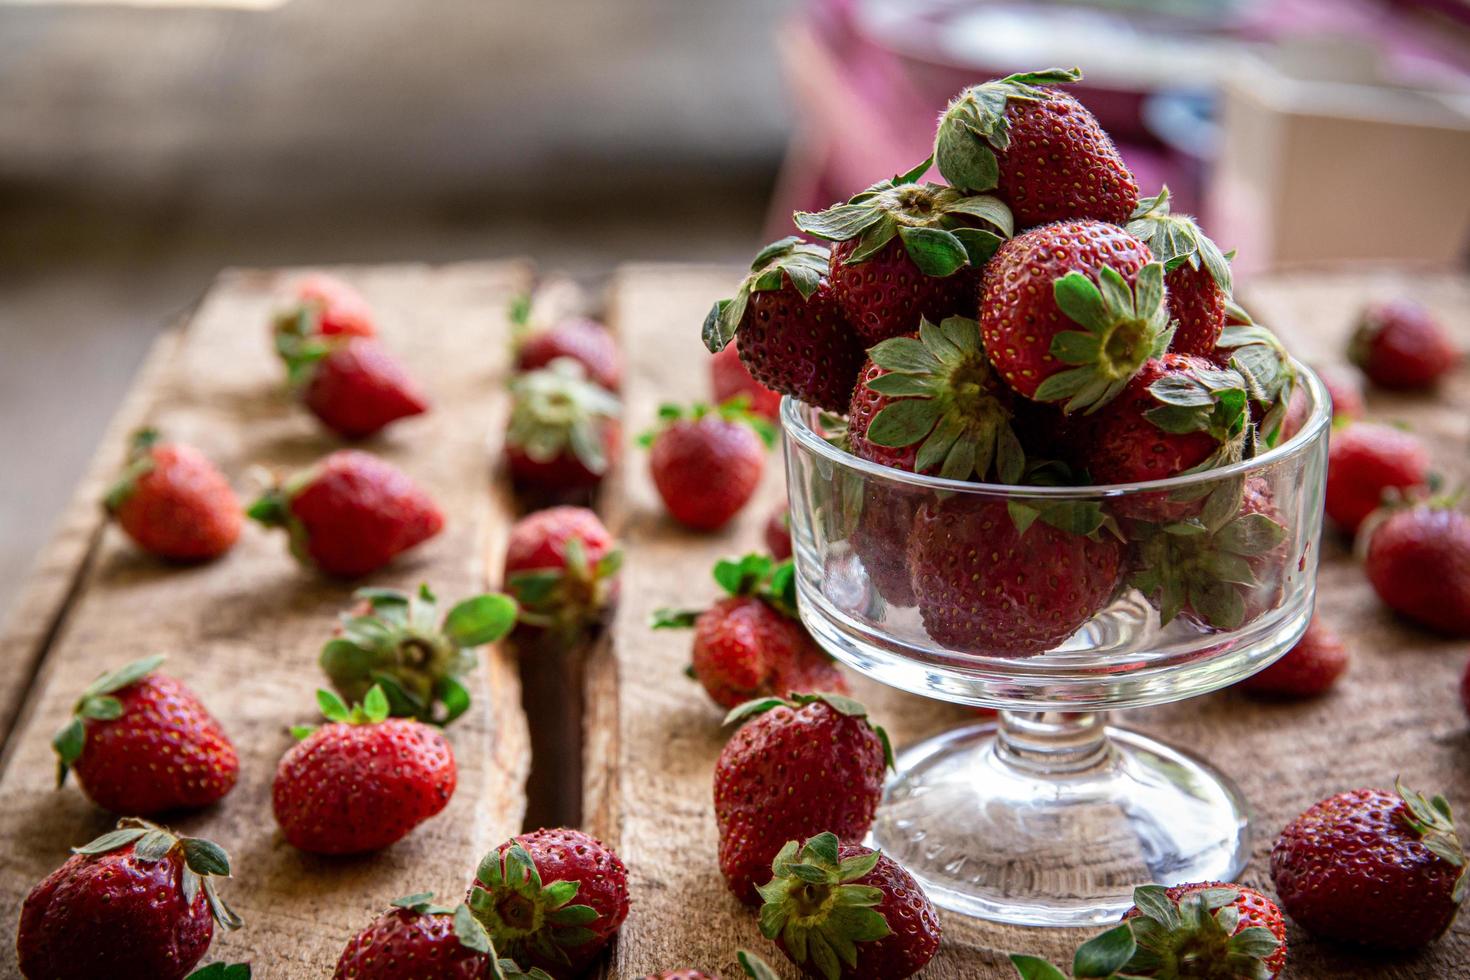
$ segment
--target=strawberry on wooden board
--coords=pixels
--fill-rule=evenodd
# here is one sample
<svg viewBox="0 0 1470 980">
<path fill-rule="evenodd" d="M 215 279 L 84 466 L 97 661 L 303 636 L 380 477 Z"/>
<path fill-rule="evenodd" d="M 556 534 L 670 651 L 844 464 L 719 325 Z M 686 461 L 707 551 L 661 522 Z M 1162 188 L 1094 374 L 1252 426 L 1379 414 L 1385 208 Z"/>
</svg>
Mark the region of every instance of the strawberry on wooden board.
<svg viewBox="0 0 1470 980">
<path fill-rule="evenodd" d="M 748 905 L 759 902 L 757 887 L 770 880 L 772 860 L 791 839 L 802 839 L 829 830 L 845 841 L 860 841 L 870 828 L 881 797 L 885 772 L 894 760 L 886 732 L 870 721 L 864 705 L 835 693 L 752 700 L 732 710 L 725 722 L 742 724 L 723 749 L 714 769 L 714 806 L 720 838 L 718 859 L 729 890 Z"/>
<path fill-rule="evenodd" d="M 226 479 L 206 456 L 189 445 L 161 441 L 157 430 L 143 429 L 133 435 L 127 463 L 103 499 L 107 512 L 142 550 L 169 561 L 192 562 L 214 559 L 228 551 L 238 539 L 242 523 L 239 501 Z"/>
<path fill-rule="evenodd" d="M 433 904 L 431 892 L 402 897 L 348 942 L 336 964 L 332 980 L 510 980 L 524 976 L 528 980 L 552 980 L 539 969 L 523 974 L 512 960 L 499 960 L 488 933 L 463 902 L 453 909 Z"/>
<path fill-rule="evenodd" d="M 934 158 L 943 177 L 956 188 L 972 192 L 994 191 L 1013 210 L 1017 229 L 1065 219 L 1086 218 L 1122 225 L 1138 204 L 1137 183 L 1108 136 L 1091 112 L 1073 97 L 1053 86 L 1082 80 L 1080 69 L 1052 69 L 1015 74 L 968 88 L 951 101 L 940 120 L 935 137 Z"/>
<path fill-rule="evenodd" d="M 1225 324 L 1225 305 L 1232 293 L 1232 277 L 1227 257 L 1201 230 L 1193 217 L 1171 213 L 1169 190 L 1164 186 L 1158 195 L 1140 200 L 1126 227 L 1127 231 L 1149 246 L 1154 258 L 1164 264 L 1166 293 L 1169 314 L 1175 323 L 1175 333 L 1170 349 L 1175 353 L 1212 356 Z"/>
<path fill-rule="evenodd" d="M 1240 683 L 1240 688 L 1254 695 L 1270 698 L 1295 699 L 1319 696 L 1333 687 L 1349 665 L 1349 657 L 1345 645 L 1335 631 L 1314 614 L 1303 635 L 1289 651 L 1270 665 Z"/>
<path fill-rule="evenodd" d="M 277 337 L 287 333 L 297 337 L 322 336 L 354 336 L 371 337 L 376 335 L 375 319 L 370 305 L 356 290 L 338 277 L 323 273 L 315 273 L 305 276 L 296 283 L 290 305 L 278 312 L 274 319 L 274 331 Z"/>
<path fill-rule="evenodd" d="M 331 576 L 348 578 L 363 576 L 386 565 L 395 557 L 436 535 L 443 528 L 443 515 L 430 497 L 402 471 L 376 456 L 358 450 L 339 450 L 266 492 L 247 510 L 249 516 L 267 527 L 281 527 L 288 532 L 291 550 L 298 560 Z"/>
<path fill-rule="evenodd" d="M 1362 313 L 1349 345 L 1348 356 L 1374 384 L 1384 388 L 1405 390 L 1429 387 L 1457 364 L 1461 357 L 1443 327 L 1425 307 L 1411 300 L 1401 299 L 1371 305 Z"/>
<path fill-rule="evenodd" d="M 610 941 L 628 914 L 630 901 L 626 868 L 616 854 L 596 839 L 578 830 L 559 828 L 538 830 L 511 838 L 483 856 L 466 900 L 470 910 L 487 930 L 499 954 L 559 978 L 580 976 Z"/>
<path fill-rule="evenodd" d="M 213 936 L 215 922 L 230 930 L 243 924 L 217 894 L 214 878 L 231 875 L 226 851 L 206 840 L 179 836 L 148 822 L 127 817 L 110 832 L 73 851 L 73 856 L 31 891 L 22 907 L 16 944 L 21 975 L 39 980 L 182 980 L 206 953 Z"/>
<path fill-rule="evenodd" d="M 594 512 L 582 507 L 560 506 L 536 511 L 517 521 L 511 530 L 504 563 L 503 586 L 520 607 L 518 623 L 526 631 L 543 631 L 556 642 L 570 642 L 589 627 L 602 621 L 616 602 L 619 591 L 618 573 L 622 562 L 622 550 Z"/>
<path fill-rule="evenodd" d="M 1432 943 L 1449 927 L 1466 893 L 1466 858 L 1456 831 L 1449 805 L 1441 795 L 1429 799 L 1396 783 L 1395 792 L 1363 788 L 1338 794 L 1314 804 L 1285 828 L 1271 851 L 1270 872 L 1282 907 L 1291 919 L 1314 936 L 1344 943 L 1387 949 L 1409 949 Z"/>
<path fill-rule="evenodd" d="M 753 413 L 774 421 L 779 417 L 781 394 L 771 390 L 754 379 L 740 358 L 738 346 L 728 345 L 719 352 L 711 357 L 709 363 L 711 391 L 715 403 L 724 403 L 741 396 L 749 399 L 748 406 Z"/>
<path fill-rule="evenodd" d="M 375 684 L 386 694 L 391 715 L 444 725 L 451 723 L 467 710 L 472 700 L 462 678 L 472 672 L 477 662 L 475 648 L 503 638 L 516 623 L 516 602 L 501 594 L 480 594 L 457 603 L 440 617 L 436 595 L 423 583 L 415 594 L 387 588 L 360 589 L 353 594 L 358 603 L 341 617 L 337 632 L 320 650 L 319 664 L 338 693 L 348 702 L 361 701 Z"/>
<path fill-rule="evenodd" d="M 848 685 L 829 655 L 811 637 L 797 615 L 794 568 L 789 560 L 777 564 L 771 557 L 753 552 L 738 560 L 720 560 L 712 575 L 728 596 L 704 610 L 658 609 L 652 616 L 653 629 L 694 628 L 690 673 L 718 705 L 730 709 L 756 697 L 822 692 L 847 693 Z"/>
<path fill-rule="evenodd" d="M 823 832 L 804 841 L 789 840 L 772 861 L 772 879 L 758 890 L 763 901 L 759 916 L 759 927 L 806 976 L 823 980 L 902 980 L 922 970 L 939 948 L 941 929 L 934 907 L 912 876 L 889 858 L 855 843 L 842 843 L 834 833 Z"/>
<path fill-rule="evenodd" d="M 278 338 L 278 350 L 287 368 L 290 387 L 301 402 L 330 430 L 347 439 L 362 439 L 378 433 L 393 422 L 429 411 L 429 400 L 398 360 L 377 339 L 347 336 L 295 338 L 289 335 Z"/>
<path fill-rule="evenodd" d="M 1387 502 L 1429 482 L 1429 456 L 1421 442 L 1412 434 L 1391 426 L 1368 422 L 1357 422 L 1335 429 L 1330 436 L 1325 496 L 1325 512 L 1345 533 L 1356 534 L 1366 519 Z"/>
<path fill-rule="evenodd" d="M 974 314 L 974 276 L 1013 229 L 1011 213 L 996 197 L 964 194 L 950 187 L 919 181 L 932 162 L 927 159 L 908 173 L 878 182 L 844 203 L 822 212 L 796 212 L 793 221 L 806 234 L 838 243 L 832 250 L 828 275 L 833 297 L 866 345 L 915 331 L 921 316 L 937 323 L 949 316 Z"/>
<path fill-rule="evenodd" d="M 413 720 L 389 717 L 389 701 L 381 688 L 374 686 L 361 703 L 349 709 L 334 693 L 320 689 L 316 699 L 328 723 L 319 727 L 299 726 L 291 731 L 300 740 L 280 760 L 272 787 L 272 811 L 288 843 L 304 851 L 320 854 L 358 854 L 385 849 L 444 808 L 455 791 L 457 772 L 451 747 L 439 729 Z"/>
<path fill-rule="evenodd" d="M 1018 394 L 1039 401 L 1064 403 L 1065 411 L 1094 410 L 1117 396 L 1148 359 L 1160 356 L 1169 346 L 1171 331 L 1163 284 L 1164 272 L 1145 244 L 1115 225 L 1080 219 L 1045 225 L 1020 234 L 1001 245 L 985 270 L 980 293 L 979 317 L 986 351 L 999 374 Z"/>
<path fill-rule="evenodd" d="M 510 473 L 516 485 L 552 492 L 583 490 L 597 487 L 617 460 L 621 446 L 620 403 L 616 396 L 588 379 L 580 363 L 561 357 L 543 368 L 521 374 L 510 382 L 512 402 L 506 434 L 505 451 Z"/>
<path fill-rule="evenodd" d="M 783 500 L 772 512 L 764 529 L 764 540 L 768 551 L 776 561 L 784 561 L 792 557 L 792 545 L 789 504 Z"/>
<path fill-rule="evenodd" d="M 639 443 L 649 449 L 650 475 L 671 517 L 690 528 L 703 531 L 718 530 L 735 517 L 753 495 L 764 472 L 766 451 L 775 443 L 776 431 L 769 421 L 751 413 L 739 399 L 714 408 L 698 403 L 687 411 L 671 404 L 659 408 L 659 428 L 640 436 Z"/>
<path fill-rule="evenodd" d="M 558 358 L 565 357 L 579 362 L 590 380 L 611 392 L 619 391 L 622 378 L 622 357 L 614 336 L 602 323 L 585 317 L 567 316 L 549 325 L 538 325 L 531 322 L 532 303 L 528 297 L 520 297 L 512 304 L 510 314 L 515 338 L 515 365 L 517 371 L 524 372 L 545 368 Z"/>
<path fill-rule="evenodd" d="M 703 341 L 713 354 L 723 350 L 734 338 L 740 358 L 752 377 L 764 387 L 789 395 L 817 408 L 845 411 L 861 359 L 861 344 L 837 303 L 826 279 L 830 262 L 828 249 L 790 237 L 768 244 L 753 260 L 750 273 L 740 284 L 733 298 L 717 301 L 703 323 Z"/>
<path fill-rule="evenodd" d="M 1381 600 L 1393 610 L 1425 626 L 1450 636 L 1470 637 L 1470 516 L 1441 501 L 1431 501 L 1407 507 L 1390 509 L 1372 520 L 1364 530 L 1369 539 L 1364 560 L 1364 571 Z"/>
<path fill-rule="evenodd" d="M 166 658 L 156 656 L 135 661 L 92 682 L 77 701 L 72 718 L 55 736 L 52 744 L 58 756 L 58 788 L 72 770 L 86 795 L 99 806 L 117 813 L 151 816 L 174 810 L 207 807 L 227 795 L 237 782 L 239 767 L 237 752 L 217 721 L 182 682 L 155 672 Z"/>
</svg>

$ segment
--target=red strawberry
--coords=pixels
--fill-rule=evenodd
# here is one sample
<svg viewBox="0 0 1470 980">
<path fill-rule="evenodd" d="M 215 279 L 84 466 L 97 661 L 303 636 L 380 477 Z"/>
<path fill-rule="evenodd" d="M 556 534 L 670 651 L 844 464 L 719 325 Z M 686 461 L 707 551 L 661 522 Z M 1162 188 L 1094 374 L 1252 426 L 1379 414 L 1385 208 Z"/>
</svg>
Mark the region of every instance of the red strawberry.
<svg viewBox="0 0 1470 980">
<path fill-rule="evenodd" d="M 866 707 L 848 698 L 827 693 L 750 701 L 732 711 L 725 721 L 743 723 L 722 750 L 714 770 L 714 806 L 720 837 L 720 865 L 729 889 L 749 905 L 758 901 L 756 888 L 771 879 L 771 862 L 791 839 L 814 836 L 826 827 L 846 841 L 859 841 L 870 829 L 882 792 L 885 771 L 893 759 L 885 731 L 868 720 Z"/>
<path fill-rule="evenodd" d="M 214 876 L 230 876 L 228 855 L 211 841 L 177 836 L 144 821 L 128 818 L 114 830 L 75 850 L 72 857 L 31 891 L 22 907 L 16 945 L 21 975 L 39 980 L 182 980 L 206 952 L 212 939 L 215 921 L 230 930 L 243 924 L 216 894 Z"/>
<path fill-rule="evenodd" d="M 622 358 L 614 336 L 602 323 L 582 317 L 568 317 L 548 327 L 533 330 L 519 341 L 516 356 L 516 370 L 524 372 L 545 368 L 558 358 L 569 358 L 581 364 L 588 379 L 611 392 L 619 391 L 622 378 Z"/>
<path fill-rule="evenodd" d="M 1456 365 L 1461 357 L 1442 326 L 1426 308 L 1409 300 L 1396 301 L 1372 305 L 1363 312 L 1349 345 L 1348 356 L 1377 386 L 1394 389 L 1411 389 L 1428 387 Z"/>
<path fill-rule="evenodd" d="M 494 962 L 495 952 L 487 932 L 463 904 L 453 909 L 433 905 L 431 892 L 401 898 L 349 941 L 338 959 L 332 980 L 421 980 L 427 976 L 439 980 L 475 980 L 500 975 Z"/>
<path fill-rule="evenodd" d="M 927 160 L 909 172 L 873 185 L 849 201 L 820 213 L 798 212 L 793 218 L 799 230 L 840 244 L 832 249 L 829 273 L 832 295 L 866 345 L 916 331 L 921 317 L 937 323 L 952 315 L 970 316 L 974 314 L 973 271 L 983 266 L 1003 237 L 1012 234 L 1011 212 L 995 197 L 967 196 L 947 186 L 918 182 L 931 163 Z"/>
<path fill-rule="evenodd" d="M 1431 800 L 1396 783 L 1396 794 L 1370 788 L 1341 793 L 1316 803 L 1288 825 L 1274 844 L 1270 862 L 1272 879 L 1284 911 L 1301 927 L 1321 938 L 1379 948 L 1402 949 L 1423 946 L 1437 939 L 1452 923 L 1466 889 L 1465 856 L 1457 836 L 1448 803 L 1439 795 Z"/>
<path fill-rule="evenodd" d="M 737 561 L 723 560 L 715 565 L 714 578 L 729 595 L 706 610 L 657 610 L 653 616 L 652 628 L 695 628 L 690 671 L 717 704 L 731 709 L 755 697 L 818 692 L 847 693 L 848 685 L 828 655 L 816 644 L 797 617 L 794 572 L 790 562 L 775 564 L 769 556 L 753 553 Z"/>
<path fill-rule="evenodd" d="M 629 908 L 627 872 L 618 856 L 596 839 L 580 831 L 568 829 L 542 829 L 509 839 L 483 857 L 467 900 L 471 912 L 483 924 L 500 954 L 561 977 L 579 976 L 608 943 L 626 918 Z"/>
<path fill-rule="evenodd" d="M 758 487 L 764 471 L 766 450 L 775 442 L 775 431 L 767 420 L 752 415 L 736 401 L 713 409 L 697 403 L 688 413 L 673 405 L 664 405 L 659 409 L 660 428 L 641 437 L 639 443 L 650 448 L 649 462 L 652 479 L 671 516 L 684 525 L 697 530 L 715 530 L 724 526 L 743 508 Z"/>
<path fill-rule="evenodd" d="M 375 683 L 384 690 L 391 714 L 446 726 L 469 708 L 472 699 L 461 678 L 472 672 L 477 664 L 475 648 L 504 637 L 516 622 L 516 604 L 510 597 L 493 593 L 466 598 L 440 617 L 436 597 L 426 584 L 414 594 L 384 588 L 360 589 L 354 596 L 360 601 L 350 612 L 343 614 L 335 636 L 324 644 L 318 661 L 338 693 L 349 702 L 363 700 Z"/>
<path fill-rule="evenodd" d="M 1074 68 L 1022 73 L 970 87 L 952 101 L 941 118 L 935 137 L 935 159 L 946 180 L 957 188 L 974 192 L 992 190 L 1011 206 L 1019 229 L 1074 217 L 1123 224 L 1139 202 L 1136 182 L 1105 131 L 1081 102 L 1051 86 L 1080 80 L 1083 74 Z"/>
<path fill-rule="evenodd" d="M 941 929 L 934 907 L 912 876 L 889 858 L 856 843 L 841 843 L 833 833 L 820 833 L 799 844 L 795 839 L 786 844 L 772 862 L 773 879 L 759 890 L 764 902 L 758 921 L 763 935 L 775 941 L 784 954 L 808 976 L 830 980 L 900 980 L 914 975 L 927 964 L 939 948 Z"/>
<path fill-rule="evenodd" d="M 1361 381 L 1355 376 L 1344 371 L 1329 367 L 1317 368 L 1317 375 L 1326 389 L 1331 401 L 1334 420 L 1354 420 L 1362 417 L 1365 412 L 1365 401 Z"/>
<path fill-rule="evenodd" d="M 775 421 L 779 416 L 781 394 L 767 388 L 754 379 L 741 360 L 737 346 L 727 346 L 709 360 L 711 389 L 715 403 L 724 403 L 741 396 L 749 398 L 749 408 L 753 413 Z"/>
<path fill-rule="evenodd" d="M 267 527 L 284 527 L 289 533 L 292 553 L 302 562 L 334 577 L 363 576 L 388 564 L 393 558 L 437 534 L 443 528 L 443 515 L 428 495 L 396 467 L 366 452 L 341 449 L 262 495 L 246 513 Z"/>
<path fill-rule="evenodd" d="M 1465 637 L 1470 636 L 1470 515 L 1432 502 L 1392 511 L 1370 531 L 1364 569 L 1376 593 L 1389 607 L 1419 623 L 1446 634 Z"/>
<path fill-rule="evenodd" d="M 237 782 L 239 766 L 236 750 L 218 723 L 185 685 L 170 677 L 154 673 L 165 657 L 155 656 L 134 662 L 98 678 L 83 691 L 70 720 L 52 741 L 58 756 L 58 788 L 73 769 L 84 792 L 94 803 L 113 812 L 149 816 L 177 809 L 207 807 L 225 796 Z"/>
<path fill-rule="evenodd" d="M 104 499 L 108 512 L 141 549 L 164 559 L 185 562 L 209 560 L 228 552 L 238 538 L 241 526 L 240 504 L 224 475 L 201 452 L 184 444 L 159 442 L 158 432 L 147 428 L 134 434 L 127 465 Z"/>
<path fill-rule="evenodd" d="M 1175 321 L 1176 331 L 1170 348 L 1173 352 L 1208 357 L 1213 355 L 1225 324 L 1225 305 L 1232 292 L 1232 278 L 1227 258 L 1201 230 L 1192 216 L 1171 214 L 1168 190 L 1165 186 L 1156 197 L 1141 199 L 1126 227 L 1127 231 L 1148 245 L 1156 260 L 1164 264 L 1167 303 L 1170 317 Z"/>
<path fill-rule="evenodd" d="M 1412 435 L 1394 427 L 1373 423 L 1359 422 L 1336 429 L 1330 436 L 1324 512 L 1346 533 L 1355 534 L 1366 519 L 1385 502 L 1385 494 L 1392 491 L 1402 492 L 1425 485 L 1429 477 L 1429 456 L 1419 440 Z"/>
<path fill-rule="evenodd" d="M 759 384 L 824 409 L 845 411 L 862 356 L 860 343 L 836 303 L 825 278 L 830 264 L 826 247 L 804 243 L 792 236 L 766 246 L 753 261 L 750 274 L 742 281 L 733 298 L 716 302 L 704 322 L 703 341 L 713 353 L 722 350 L 735 338 L 742 362 Z"/>
<path fill-rule="evenodd" d="M 1002 244 L 985 270 L 980 297 L 980 321 L 986 351 L 998 372 L 1015 391 L 1033 400 L 1064 402 L 1067 412 L 1100 407 L 1118 394 L 1149 358 L 1161 355 L 1169 343 L 1169 318 L 1164 300 L 1163 269 L 1143 243 L 1115 225 L 1086 220 L 1060 222 L 1035 228 Z"/>
<path fill-rule="evenodd" d="M 772 511 L 764 530 L 764 537 L 768 552 L 778 561 L 784 561 L 792 557 L 792 545 L 789 504 L 784 501 Z"/>
<path fill-rule="evenodd" d="M 457 786 L 456 760 L 440 729 L 408 719 L 390 718 L 388 699 L 380 687 L 373 687 L 361 704 L 350 709 L 330 691 L 318 691 L 317 700 L 329 723 L 315 729 L 303 726 L 292 731 L 301 740 L 281 758 L 272 787 L 273 812 L 287 842 L 301 850 L 321 854 L 357 854 L 385 849 L 445 807 Z"/>
<path fill-rule="evenodd" d="M 596 487 L 615 463 L 621 449 L 620 403 L 614 395 L 586 378 L 580 363 L 561 357 L 547 367 L 519 375 L 509 383 L 513 399 L 506 435 L 506 458 L 512 478 L 519 486 L 554 492 L 585 490 Z"/>
<path fill-rule="evenodd" d="M 1111 600 L 1119 581 L 1123 547 L 1104 529 L 1104 515 L 1097 503 L 1076 501 L 1018 500 L 955 495 L 920 505 L 908 542 L 908 559 L 919 612 L 931 639 L 953 649 L 984 656 L 1023 657 L 1040 653 L 1061 643 Z"/>
<path fill-rule="evenodd" d="M 619 593 L 618 573 L 623 556 L 614 539 L 593 511 L 585 508 L 565 506 L 539 510 L 517 521 L 511 529 L 504 566 L 504 587 L 520 606 L 519 622 L 532 629 L 551 630 L 555 638 L 570 639 L 590 625 L 601 621 L 615 602 Z"/>
<path fill-rule="evenodd" d="M 297 343 L 283 343 L 280 348 L 293 388 L 304 405 L 327 427 L 348 440 L 372 436 L 393 422 L 428 411 L 427 399 L 399 362 L 376 339 L 359 337 L 310 338 Z"/>
<path fill-rule="evenodd" d="M 1346 649 L 1338 634 L 1314 615 L 1301 639 L 1283 656 L 1264 669 L 1241 682 L 1241 688 L 1251 693 L 1276 698 L 1306 698 L 1320 695 L 1331 689 L 1348 667 L 1349 659 Z"/>
<path fill-rule="evenodd" d="M 355 336 L 370 337 L 376 334 L 373 312 L 366 300 L 353 288 L 336 277 L 322 273 L 314 273 L 302 278 L 295 286 L 293 304 L 275 317 L 275 330 L 278 336 L 284 333 L 300 336 Z"/>
<path fill-rule="evenodd" d="M 1210 977 L 1272 980 L 1285 968 L 1287 957 L 1286 932 L 1282 914 L 1275 904 L 1255 889 L 1236 884 L 1209 882 L 1173 886 L 1145 885 L 1134 890 L 1135 905 L 1123 917 L 1136 943 L 1134 954 L 1119 967 L 1130 977 L 1178 978 L 1195 976 L 1199 964 L 1210 964 Z"/>
<path fill-rule="evenodd" d="M 855 554 L 860 558 L 869 583 L 889 606 L 912 607 L 916 602 L 907 550 L 910 532 L 919 507 L 930 498 L 926 491 L 918 491 L 899 485 L 868 481 L 852 489 L 861 494 L 857 519 L 847 539 Z"/>
</svg>

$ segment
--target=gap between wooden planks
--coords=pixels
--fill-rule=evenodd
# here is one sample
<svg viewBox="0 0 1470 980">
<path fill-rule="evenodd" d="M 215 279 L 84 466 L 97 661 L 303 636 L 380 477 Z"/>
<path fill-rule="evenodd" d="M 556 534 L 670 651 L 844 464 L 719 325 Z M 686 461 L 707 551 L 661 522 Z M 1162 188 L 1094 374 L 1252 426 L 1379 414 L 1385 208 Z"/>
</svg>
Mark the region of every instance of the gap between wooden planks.
<svg viewBox="0 0 1470 980">
<path fill-rule="evenodd" d="M 56 792 L 50 740 L 83 686 L 101 671 L 157 651 L 169 654 L 167 669 L 192 686 L 229 732 L 241 755 L 241 782 L 216 808 L 170 822 L 183 831 L 213 838 L 230 852 L 236 876 L 221 891 L 248 923 L 240 933 L 217 934 L 209 959 L 250 960 L 261 978 L 318 978 L 329 975 L 344 942 L 396 896 L 432 889 L 451 903 L 462 893 L 482 852 L 520 828 L 529 751 L 516 667 L 503 651 L 487 649 L 475 684 L 477 706 L 449 730 L 460 774 L 449 808 L 379 856 L 331 860 L 302 855 L 279 839 L 268 797 L 277 760 L 290 744 L 287 725 L 317 720 L 313 692 L 323 682 L 315 656 L 357 584 L 411 588 L 426 580 L 449 602 L 487 587 L 487 565 L 498 569 L 510 516 L 502 495 L 490 494 L 490 475 L 504 423 L 508 300 L 530 285 L 530 268 L 517 262 L 439 267 L 399 266 L 342 270 L 379 311 L 383 336 L 436 401 L 432 414 L 405 422 L 362 447 L 390 459 L 425 485 L 447 513 L 445 533 L 361 584 L 332 583 L 301 569 L 287 554 L 284 534 L 249 526 L 230 556 L 198 568 L 169 568 L 140 556 L 115 528 L 102 526 L 97 500 L 121 459 L 128 430 L 145 421 L 208 452 L 247 498 L 254 464 L 290 471 L 338 447 L 303 411 L 287 402 L 268 337 L 269 314 L 291 272 L 234 271 L 224 274 L 180 332 L 158 342 L 0 642 L 10 679 L 0 698 L 16 714 L 0 784 L 0 922 L 13 931 L 21 902 L 33 885 L 66 859 L 68 849 L 108 829 L 113 819 L 87 803 L 73 783 Z M 0 942 L 0 977 L 18 976 L 13 942 Z"/>
<path fill-rule="evenodd" d="M 623 601 L 608 645 L 592 657 L 588 672 L 585 815 L 588 828 L 616 846 L 630 870 L 634 904 L 611 957 L 610 974 L 621 979 L 688 966 L 737 978 L 736 948 L 757 949 L 786 976 L 796 975 L 772 945 L 759 936 L 753 915 L 728 894 L 718 873 L 710 788 L 712 767 L 727 734 L 720 726 L 721 713 L 681 671 L 688 661 L 689 633 L 649 631 L 648 614 L 659 605 L 697 606 L 716 595 L 708 570 L 716 558 L 762 547 L 762 524 L 782 493 L 781 462 L 774 453 L 761 495 L 724 534 L 694 535 L 669 523 L 647 475 L 646 456 L 630 441 L 652 422 L 658 403 L 710 397 L 698 326 L 713 300 L 729 294 L 739 278 L 734 269 L 633 265 L 617 276 L 610 308 L 627 352 L 626 462 L 611 493 L 610 525 L 624 540 Z M 1270 894 L 1268 856 L 1273 837 L 1286 822 L 1321 796 L 1360 785 L 1390 786 L 1400 772 L 1409 786 L 1442 791 L 1470 815 L 1470 735 L 1455 692 L 1467 644 L 1443 640 L 1396 621 L 1375 600 L 1344 542 L 1327 535 L 1317 607 L 1348 642 L 1356 661 L 1337 691 L 1319 701 L 1290 705 L 1259 704 L 1227 691 L 1175 705 L 1127 713 L 1123 720 L 1204 755 L 1243 786 L 1256 811 L 1254 856 L 1241 880 Z M 1344 274 L 1263 281 L 1244 293 L 1248 304 L 1308 361 L 1336 360 L 1355 312 L 1367 296 L 1406 292 L 1428 301 L 1470 347 L 1470 283 L 1461 277 Z M 923 977 L 936 978 L 1014 977 L 1006 951 L 1043 954 L 1064 965 L 1087 932 L 994 926 L 943 913 L 944 943 Z M 1470 975 L 1470 920 L 1463 919 L 1437 944 L 1417 957 L 1375 958 L 1341 952 L 1291 929 L 1290 978 L 1414 978 Z M 1432 398 L 1369 396 L 1369 415 L 1410 423 L 1430 441 L 1438 466 L 1454 479 L 1470 477 L 1470 370 L 1463 369 Z M 964 711 L 858 680 L 853 686 L 901 746 L 968 721 Z M 1036 869 L 1038 874 L 1066 876 L 1062 867 Z"/>
</svg>

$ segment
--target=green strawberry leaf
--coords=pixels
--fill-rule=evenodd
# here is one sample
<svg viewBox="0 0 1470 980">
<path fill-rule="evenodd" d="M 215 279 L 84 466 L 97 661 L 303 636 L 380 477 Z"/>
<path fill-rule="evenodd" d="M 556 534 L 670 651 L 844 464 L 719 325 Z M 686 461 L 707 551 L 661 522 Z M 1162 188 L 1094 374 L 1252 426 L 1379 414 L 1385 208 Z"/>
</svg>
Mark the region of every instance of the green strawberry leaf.
<svg viewBox="0 0 1470 980">
<path fill-rule="evenodd" d="M 475 647 L 496 641 L 508 633 L 515 626 L 517 610 L 515 600 L 501 594 L 484 594 L 459 602 L 448 612 L 443 625 L 443 631 L 454 645 L 463 648 Z"/>
</svg>

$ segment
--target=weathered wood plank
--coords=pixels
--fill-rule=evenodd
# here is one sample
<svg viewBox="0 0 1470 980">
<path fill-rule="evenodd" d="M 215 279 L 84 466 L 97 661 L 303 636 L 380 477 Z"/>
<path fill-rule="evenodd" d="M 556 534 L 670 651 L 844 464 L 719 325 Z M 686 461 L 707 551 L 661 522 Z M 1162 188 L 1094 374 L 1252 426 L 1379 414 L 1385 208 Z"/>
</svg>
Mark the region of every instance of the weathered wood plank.
<svg viewBox="0 0 1470 980">
<path fill-rule="evenodd" d="M 253 961 L 260 977 L 317 978 L 328 974 L 344 941 L 394 896 L 433 888 L 447 899 L 462 892 L 482 851 L 519 828 L 524 805 L 527 737 L 515 665 L 503 651 L 487 651 L 475 683 L 477 706 L 450 730 L 459 770 L 458 789 L 447 810 L 376 857 L 332 861 L 303 855 L 282 842 L 270 812 L 269 791 L 277 760 L 290 744 L 287 725 L 314 719 L 312 690 L 322 682 L 315 655 L 354 586 L 322 580 L 293 563 L 281 536 L 252 526 L 225 560 L 200 568 L 167 568 L 138 555 L 114 528 L 105 529 L 47 653 L 0 783 L 0 916 L 11 924 L 29 887 L 112 820 L 86 802 L 74 785 L 55 792 L 49 740 L 81 687 L 101 670 L 152 652 L 169 653 L 171 670 L 192 686 L 220 719 L 241 752 L 241 781 L 232 794 L 212 810 L 175 821 L 179 828 L 211 837 L 231 851 L 237 877 L 223 888 L 248 928 L 216 939 L 211 957 Z M 489 564 L 497 567 L 510 514 L 488 490 L 506 408 L 502 385 L 508 344 L 504 312 L 510 296 L 530 284 L 529 269 L 517 264 L 440 267 L 402 266 L 346 271 L 380 312 L 384 337 L 427 388 L 437 407 L 427 416 L 407 421 L 365 447 L 395 462 L 430 489 L 447 514 L 443 535 L 370 581 L 408 588 L 427 580 L 447 599 L 483 589 Z M 148 421 L 206 450 L 247 493 L 255 465 L 291 470 L 337 447 L 308 417 L 285 400 L 268 342 L 268 313 L 288 273 L 227 272 L 205 299 L 177 347 L 136 398 L 149 401 Z M 16 975 L 14 946 L 2 944 L 0 975 Z M 78 506 L 91 506 L 96 486 L 81 489 Z"/>
</svg>

